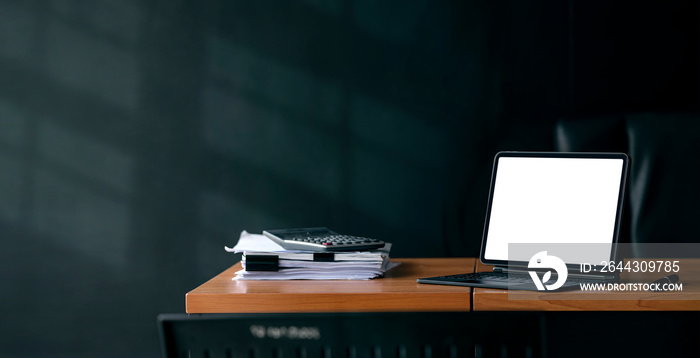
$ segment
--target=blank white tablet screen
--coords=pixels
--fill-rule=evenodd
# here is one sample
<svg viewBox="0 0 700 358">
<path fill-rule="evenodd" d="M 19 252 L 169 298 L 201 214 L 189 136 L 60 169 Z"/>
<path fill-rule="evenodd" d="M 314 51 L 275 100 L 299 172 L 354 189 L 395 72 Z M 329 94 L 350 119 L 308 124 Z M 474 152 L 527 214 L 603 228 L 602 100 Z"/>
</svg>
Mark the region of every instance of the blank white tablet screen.
<svg viewBox="0 0 700 358">
<path fill-rule="evenodd" d="M 499 157 L 498 161 L 484 255 L 488 260 L 508 260 L 508 243 L 609 243 L 613 241 L 623 167 L 623 160 L 618 158 L 549 158 L 527 157 Z M 511 260 L 522 260 L 512 256 Z"/>
</svg>

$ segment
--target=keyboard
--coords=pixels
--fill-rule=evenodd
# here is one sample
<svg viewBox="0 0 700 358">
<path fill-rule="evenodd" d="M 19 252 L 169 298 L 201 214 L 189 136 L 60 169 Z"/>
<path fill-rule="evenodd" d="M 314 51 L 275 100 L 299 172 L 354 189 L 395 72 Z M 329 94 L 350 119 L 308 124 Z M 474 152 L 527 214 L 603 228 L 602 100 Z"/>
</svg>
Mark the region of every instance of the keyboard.
<svg viewBox="0 0 700 358">
<path fill-rule="evenodd" d="M 494 288 L 516 290 L 528 290 L 537 291 L 537 288 L 529 275 L 523 274 L 516 274 L 504 272 L 477 272 L 475 273 L 468 273 L 427 278 L 418 278 L 417 283 L 436 284 L 449 285 L 473 287 Z M 555 291 L 573 290 L 580 288 L 580 284 L 585 283 L 600 283 L 600 280 L 573 277 L 569 277 L 564 285 Z"/>
</svg>

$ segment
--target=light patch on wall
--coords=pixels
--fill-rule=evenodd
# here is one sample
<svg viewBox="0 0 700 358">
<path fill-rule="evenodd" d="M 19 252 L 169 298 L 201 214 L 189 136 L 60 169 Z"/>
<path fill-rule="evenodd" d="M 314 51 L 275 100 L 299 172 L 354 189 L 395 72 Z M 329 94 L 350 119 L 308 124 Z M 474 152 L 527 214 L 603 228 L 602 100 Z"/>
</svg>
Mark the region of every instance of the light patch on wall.
<svg viewBox="0 0 700 358">
<path fill-rule="evenodd" d="M 23 144 L 26 139 L 27 121 L 27 114 L 22 112 L 20 109 L 4 101 L 0 101 L 0 145 L 6 145 L 14 149 L 19 149 Z"/>
<path fill-rule="evenodd" d="M 42 235 L 55 240 L 56 243 L 83 255 L 92 261 L 111 266 L 122 272 L 128 271 L 128 251 L 131 228 L 130 213 L 126 198 L 117 199 L 96 193 L 79 180 L 70 179 L 47 170 L 36 168 L 35 173 L 35 183 L 33 195 L 31 225 Z"/>
<path fill-rule="evenodd" d="M 26 165 L 22 165 L 22 157 L 27 149 L 26 145 L 28 125 L 28 115 L 9 103 L 0 100 L 0 219 L 15 223 L 19 223 L 22 219 L 22 199 L 24 184 L 24 178 Z"/>
<path fill-rule="evenodd" d="M 72 17 L 95 28 L 103 31 L 107 34 L 117 37 L 129 43 L 135 44 L 140 34 L 141 24 L 144 17 L 144 12 L 140 7 L 138 2 L 130 0 L 71 0 L 67 1 L 63 0 L 59 1 L 53 0 L 50 7 L 61 16 Z"/>
<path fill-rule="evenodd" d="M 300 186 L 306 187 L 309 191 L 316 192 L 331 200 L 338 199 L 342 179 L 341 164 L 341 150 L 339 142 L 336 137 L 318 130 L 312 126 L 297 122 L 282 113 L 255 103 L 238 94 L 228 93 L 209 87 L 203 93 L 202 103 L 204 124 L 203 134 L 207 143 L 231 158 L 238 160 Z"/>
<path fill-rule="evenodd" d="M 127 49 L 118 47 L 106 39 L 100 39 L 61 22 L 57 19 L 52 19 L 48 23 L 45 61 L 44 65 L 50 76 L 65 85 L 70 87 L 98 97 L 102 100 L 129 111 L 135 111 L 139 97 L 139 82 L 138 63 L 134 53 Z"/>
<path fill-rule="evenodd" d="M 18 160 L 0 151 L 0 218 L 9 222 L 18 223 L 21 219 L 22 188 L 23 184 L 22 177 L 22 168 Z"/>
<path fill-rule="evenodd" d="M 237 90 L 270 106 L 297 116 L 306 121 L 316 122 L 329 125 L 337 125 L 342 117 L 342 106 L 343 96 L 342 87 L 337 83 L 331 80 L 326 80 L 288 64 L 283 63 L 242 46 L 237 46 L 222 39 L 213 37 L 208 42 L 209 73 L 214 78 L 223 78 L 230 82 Z"/>
<path fill-rule="evenodd" d="M 205 191 L 200 194 L 198 205 L 198 210 L 199 220 L 205 232 L 211 233 L 216 237 L 224 237 L 225 241 L 219 243 L 222 251 L 224 245 L 234 246 L 238 239 L 241 231 L 246 230 L 250 232 L 261 234 L 262 228 L 282 227 L 283 223 L 278 219 L 250 204 L 241 202 L 234 198 L 226 197 L 223 193 L 219 193 L 214 191 Z"/>
<path fill-rule="evenodd" d="M 66 129 L 48 121 L 41 121 L 38 126 L 37 143 L 37 150 L 39 158 L 44 161 L 60 166 L 87 178 L 95 184 L 103 187 L 117 196 L 127 195 L 132 193 L 134 164 L 130 156 L 104 142 L 95 140 Z"/>
<path fill-rule="evenodd" d="M 33 56 L 33 50 L 35 45 L 37 24 L 36 16 L 32 9 L 32 5 L 28 2 L 12 2 L 2 1 L 0 4 L 0 56 L 9 59 L 17 61 L 22 61 L 25 65 Z"/>
<path fill-rule="evenodd" d="M 439 128 L 431 126 L 429 120 L 423 120 L 404 112 L 398 108 L 392 107 L 369 97 L 356 94 L 351 101 L 350 127 L 353 135 L 361 139 L 360 145 L 374 147 L 378 155 L 401 157 L 417 164 L 419 168 L 434 170 L 444 168 L 446 159 L 448 155 L 445 145 L 448 142 L 444 132 Z"/>
</svg>

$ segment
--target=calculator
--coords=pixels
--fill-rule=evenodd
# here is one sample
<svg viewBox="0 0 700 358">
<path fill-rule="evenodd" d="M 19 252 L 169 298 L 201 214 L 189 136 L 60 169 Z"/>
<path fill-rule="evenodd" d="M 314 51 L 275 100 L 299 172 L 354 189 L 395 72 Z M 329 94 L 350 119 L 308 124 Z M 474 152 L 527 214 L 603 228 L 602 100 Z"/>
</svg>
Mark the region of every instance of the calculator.
<svg viewBox="0 0 700 358">
<path fill-rule="evenodd" d="M 263 234 L 287 250 L 298 250 L 327 252 L 332 251 L 360 251 L 376 249 L 384 247 L 385 243 L 380 240 L 356 236 L 345 235 L 339 234 L 324 227 L 316 227 L 314 228 L 282 229 L 278 230 L 269 230 L 263 231 Z"/>
</svg>

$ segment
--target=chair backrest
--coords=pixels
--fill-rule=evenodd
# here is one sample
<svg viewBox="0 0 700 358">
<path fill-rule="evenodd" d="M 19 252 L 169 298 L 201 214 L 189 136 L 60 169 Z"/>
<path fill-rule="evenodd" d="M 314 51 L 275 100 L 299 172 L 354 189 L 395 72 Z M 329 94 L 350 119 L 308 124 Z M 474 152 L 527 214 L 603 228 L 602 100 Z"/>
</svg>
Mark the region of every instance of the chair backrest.
<svg viewBox="0 0 700 358">
<path fill-rule="evenodd" d="M 295 314 L 231 314 L 203 315 L 165 314 L 158 317 L 163 352 L 165 358 L 266 357 L 310 357 L 372 357 L 376 358 L 405 357 L 485 357 L 492 356 L 537 357 L 542 356 L 542 318 L 534 313 L 460 312 L 404 312 L 400 313 L 317 313 Z"/>
<path fill-rule="evenodd" d="M 627 231 L 623 229 L 620 242 L 645 243 L 691 243 L 700 241 L 700 204 L 700 131 L 700 115 L 696 113 L 639 113 L 604 117 L 565 118 L 559 121 L 555 129 L 555 149 L 562 151 L 618 151 L 627 153 L 631 160 L 628 200 L 626 213 Z"/>
</svg>

